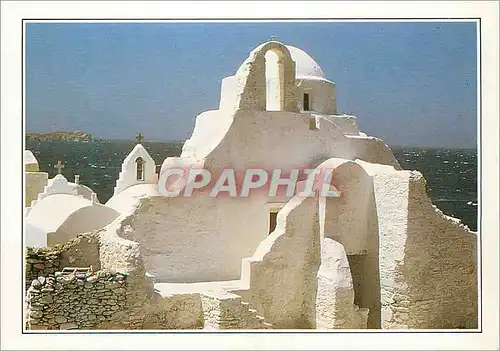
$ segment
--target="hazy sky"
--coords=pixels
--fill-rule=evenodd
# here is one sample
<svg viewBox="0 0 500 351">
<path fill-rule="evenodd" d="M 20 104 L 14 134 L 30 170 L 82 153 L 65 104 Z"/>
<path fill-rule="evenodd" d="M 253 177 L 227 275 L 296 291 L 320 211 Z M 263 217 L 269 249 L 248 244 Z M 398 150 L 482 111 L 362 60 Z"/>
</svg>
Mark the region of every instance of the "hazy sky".
<svg viewBox="0 0 500 351">
<path fill-rule="evenodd" d="M 49 132 L 55 130 L 84 130 L 98 137 L 116 139 L 133 139 L 137 132 L 142 132 L 148 140 L 183 140 L 190 136 L 197 113 L 218 108 L 222 78 L 234 74 L 251 50 L 274 35 L 282 42 L 304 49 L 319 63 L 327 77 L 336 83 L 338 111 L 356 114 L 362 132 L 385 139 L 388 144 L 445 147 L 475 147 L 477 138 L 476 23 L 295 23 L 275 22 L 271 23 L 60 23 L 28 23 L 26 27 L 26 110 L 27 132 Z"/>
</svg>

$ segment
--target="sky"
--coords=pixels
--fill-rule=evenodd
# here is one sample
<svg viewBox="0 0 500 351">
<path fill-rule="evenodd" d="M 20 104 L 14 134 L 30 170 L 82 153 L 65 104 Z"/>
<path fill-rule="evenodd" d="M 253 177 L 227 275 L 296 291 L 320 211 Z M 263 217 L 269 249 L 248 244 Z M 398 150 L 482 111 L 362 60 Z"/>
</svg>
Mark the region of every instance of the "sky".
<svg viewBox="0 0 500 351">
<path fill-rule="evenodd" d="M 336 83 L 337 104 L 339 112 L 355 114 L 362 132 L 381 138 L 389 145 L 455 148 L 475 148 L 477 144 L 477 51 L 475 23 L 432 22 L 410 23 L 347 22 L 175 23 L 47 23 L 26 23 L 25 44 L 26 131 L 41 132 L 82 130 L 103 139 L 133 139 L 139 131 L 149 140 L 184 140 L 191 135 L 197 115 L 203 111 L 217 109 L 219 104 L 221 79 L 234 74 L 251 50 L 274 35 L 283 43 L 301 48 L 317 61 L 328 79 Z"/>
</svg>

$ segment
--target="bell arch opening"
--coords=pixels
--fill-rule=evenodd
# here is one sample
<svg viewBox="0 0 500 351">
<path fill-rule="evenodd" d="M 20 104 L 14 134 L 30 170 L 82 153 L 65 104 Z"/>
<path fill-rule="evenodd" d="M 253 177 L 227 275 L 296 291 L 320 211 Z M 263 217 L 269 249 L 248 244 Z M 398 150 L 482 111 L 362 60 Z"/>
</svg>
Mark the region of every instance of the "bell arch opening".
<svg viewBox="0 0 500 351">
<path fill-rule="evenodd" d="M 136 164 L 136 180 L 139 181 L 143 181 L 144 179 L 144 166 L 145 162 L 143 158 L 141 157 L 139 157 L 135 160 Z"/>
</svg>

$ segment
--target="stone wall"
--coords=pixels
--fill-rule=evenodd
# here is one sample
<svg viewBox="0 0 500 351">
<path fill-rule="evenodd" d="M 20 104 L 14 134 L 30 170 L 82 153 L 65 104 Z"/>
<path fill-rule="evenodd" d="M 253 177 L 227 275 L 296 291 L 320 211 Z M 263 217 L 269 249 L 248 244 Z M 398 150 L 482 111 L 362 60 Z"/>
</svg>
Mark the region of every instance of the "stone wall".
<svg viewBox="0 0 500 351">
<path fill-rule="evenodd" d="M 219 328 L 237 328 L 252 329 L 269 327 L 260 316 L 236 295 L 228 299 L 211 296 L 203 300 L 213 302 L 214 309 L 202 309 L 201 293 L 162 296 L 152 291 L 152 280 L 144 279 L 145 271 L 138 243 L 118 236 L 118 231 L 122 234 L 132 231 L 133 216 L 129 216 L 93 233 L 81 235 L 66 244 L 38 251 L 45 253 L 43 262 L 47 261 L 46 256 L 52 258 L 51 271 L 46 274 L 45 265 L 39 266 L 40 270 L 32 272 L 29 279 L 37 279 L 29 289 L 27 302 L 28 322 L 28 329 L 202 329 L 209 315 L 216 316 Z M 104 270 L 82 276 L 64 277 L 60 273 L 51 274 L 67 265 L 81 267 L 93 265 L 94 269 Z M 110 285 L 116 275 L 121 285 L 115 293 L 116 285 Z M 118 270 L 120 274 L 112 273 Z"/>
<path fill-rule="evenodd" d="M 53 249 L 60 252 L 60 268 L 69 267 L 88 267 L 92 266 L 93 271 L 101 270 L 100 257 L 99 239 L 95 232 L 78 235 L 78 236 L 64 244 L 55 246 Z"/>
<path fill-rule="evenodd" d="M 119 329 L 123 330 L 138 329 L 201 329 L 204 325 L 204 321 L 199 294 L 182 294 L 163 297 L 153 292 L 151 281 L 147 279 L 138 280 L 124 273 L 112 272 L 102 270 L 94 273 L 87 273 L 64 275 L 58 271 L 54 276 L 40 277 L 32 282 L 27 294 L 27 321 L 26 326 L 28 330 L 40 330 L 77 329 L 81 330 L 98 329 Z"/>
<path fill-rule="evenodd" d="M 94 233 L 85 233 L 78 236 L 64 244 L 46 248 L 26 248 L 25 255 L 26 262 L 25 271 L 25 286 L 27 290 L 33 280 L 39 277 L 46 277 L 53 276 L 56 271 L 61 270 L 66 267 L 88 267 L 92 266 L 92 269 L 96 271 L 100 269 L 99 250 L 99 241 L 97 237 Z"/>
<path fill-rule="evenodd" d="M 60 252 L 53 250 L 49 250 L 41 248 L 37 249 L 27 247 L 25 253 L 26 257 L 25 258 L 26 262 L 25 269 L 25 286 L 26 292 L 33 281 L 39 277 L 53 276 L 56 271 L 60 269 Z"/>
<path fill-rule="evenodd" d="M 31 172 L 27 169 L 25 173 L 25 207 L 31 206 L 31 202 L 37 199 L 39 193 L 42 193 L 48 181 L 48 173 L 42 172 Z"/>
<path fill-rule="evenodd" d="M 201 294 L 201 299 L 204 317 L 204 329 L 271 329 L 272 325 L 266 322 L 264 317 L 257 315 L 257 310 L 249 308 L 249 303 L 241 301 L 241 297 L 232 293 L 220 292 L 216 293 L 214 292 L 208 293 Z"/>
<path fill-rule="evenodd" d="M 458 220 L 445 215 L 433 205 L 426 194 L 426 185 L 425 180 L 419 172 L 412 172 L 409 179 L 409 196 L 407 237 L 405 245 L 405 258 L 400 267 L 401 278 L 406 282 L 406 297 L 396 296 L 394 307 L 398 313 L 408 312 L 408 328 L 446 328 L 473 329 L 478 327 L 477 252 L 477 235 L 462 224 Z"/>
<path fill-rule="evenodd" d="M 249 308 L 249 304 L 241 301 L 241 296 L 226 292 L 199 292 L 175 294 L 164 296 L 152 292 L 151 281 L 142 278 L 142 283 L 125 273 L 117 272 L 113 273 L 103 270 L 93 273 L 63 274 L 57 271 L 54 276 L 43 277 L 33 280 L 27 294 L 26 326 L 28 330 L 60 330 L 77 329 L 81 330 L 98 329 L 147 329 L 151 330 L 166 329 L 271 329 L 271 325 L 253 309 Z"/>
</svg>

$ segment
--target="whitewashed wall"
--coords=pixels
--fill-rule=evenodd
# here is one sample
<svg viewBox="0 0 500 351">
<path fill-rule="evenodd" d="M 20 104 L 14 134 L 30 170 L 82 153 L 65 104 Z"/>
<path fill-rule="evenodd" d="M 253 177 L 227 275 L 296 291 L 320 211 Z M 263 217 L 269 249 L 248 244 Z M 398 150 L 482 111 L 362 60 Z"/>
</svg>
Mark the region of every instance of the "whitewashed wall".
<svg viewBox="0 0 500 351">
<path fill-rule="evenodd" d="M 395 171 L 389 167 L 364 163 L 364 167 L 373 177 L 379 229 L 381 313 L 381 327 L 385 329 L 430 328 L 477 328 L 477 264 L 476 255 L 477 235 L 454 219 L 444 215 L 433 206 L 426 193 L 425 182 L 421 174 L 415 171 Z"/>
<path fill-rule="evenodd" d="M 202 195 L 192 197 L 181 197 L 171 198 L 157 197 L 144 199 L 141 205 L 128 220 L 131 226 L 119 234 L 125 238 L 139 243 L 147 271 L 154 275 L 157 282 L 191 282 L 228 280 L 239 279 L 242 259 L 251 255 L 257 246 L 268 234 L 267 210 L 262 201 L 249 201 L 245 199 L 215 199 Z"/>
</svg>

